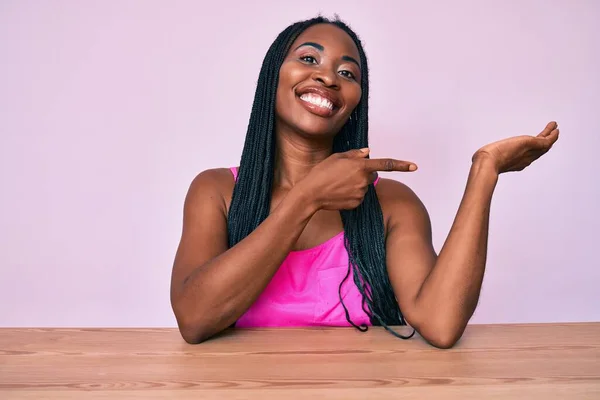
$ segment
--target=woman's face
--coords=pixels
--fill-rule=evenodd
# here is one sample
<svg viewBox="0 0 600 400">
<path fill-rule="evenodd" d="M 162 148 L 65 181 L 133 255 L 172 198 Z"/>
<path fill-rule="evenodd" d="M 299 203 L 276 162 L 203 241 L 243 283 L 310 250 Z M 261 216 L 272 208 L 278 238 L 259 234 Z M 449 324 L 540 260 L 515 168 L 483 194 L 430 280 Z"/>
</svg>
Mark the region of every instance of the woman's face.
<svg viewBox="0 0 600 400">
<path fill-rule="evenodd" d="M 318 24 L 306 29 L 292 45 L 289 52 L 280 69 L 276 103 L 277 124 L 279 129 L 288 129 L 307 136 L 333 137 L 339 132 L 361 99 L 361 70 L 358 49 L 348 34 L 341 29 L 331 24 Z"/>
</svg>

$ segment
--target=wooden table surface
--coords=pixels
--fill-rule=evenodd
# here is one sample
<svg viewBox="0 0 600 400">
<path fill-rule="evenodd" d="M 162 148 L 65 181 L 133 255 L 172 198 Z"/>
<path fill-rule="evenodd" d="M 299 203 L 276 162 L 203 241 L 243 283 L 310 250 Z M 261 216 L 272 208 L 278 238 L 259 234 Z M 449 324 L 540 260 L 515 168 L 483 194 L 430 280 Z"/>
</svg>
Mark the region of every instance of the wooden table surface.
<svg viewBox="0 0 600 400">
<path fill-rule="evenodd" d="M 600 399 L 600 323 L 521 325 L 469 325 L 460 343 L 451 350 L 440 350 L 430 346 L 417 336 L 407 341 L 395 338 L 380 328 L 372 328 L 366 333 L 344 328 L 233 330 L 200 345 L 186 345 L 175 329 L 0 329 L 0 399 L 212 399 L 372 399 L 596 399 Z"/>
</svg>

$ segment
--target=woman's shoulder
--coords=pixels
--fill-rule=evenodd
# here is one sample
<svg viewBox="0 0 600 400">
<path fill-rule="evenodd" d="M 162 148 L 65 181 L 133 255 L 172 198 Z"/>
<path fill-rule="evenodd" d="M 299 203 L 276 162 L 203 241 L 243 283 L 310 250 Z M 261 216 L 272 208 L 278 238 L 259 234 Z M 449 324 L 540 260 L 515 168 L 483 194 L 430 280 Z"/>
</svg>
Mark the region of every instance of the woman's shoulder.
<svg viewBox="0 0 600 400">
<path fill-rule="evenodd" d="M 191 187 L 199 187 L 203 189 L 208 189 L 233 188 L 234 182 L 234 173 L 231 168 L 214 168 L 202 171 L 195 176 L 191 183 Z"/>
<path fill-rule="evenodd" d="M 232 169 L 228 168 L 215 168 L 211 169 L 207 169 L 197 174 L 193 179 L 189 188 L 187 197 L 188 201 L 195 203 L 200 202 L 209 202 L 219 203 L 227 208 L 230 202 L 235 182 Z"/>
<path fill-rule="evenodd" d="M 233 168 L 214 168 L 210 169 L 207 169 L 200 172 L 194 178 L 192 183 L 198 182 L 202 184 L 218 184 L 224 181 L 226 181 L 233 184 Z"/>
<path fill-rule="evenodd" d="M 410 187 L 404 183 L 392 179 L 384 178 L 380 178 L 377 183 L 376 188 L 377 194 L 380 200 L 380 202 L 385 201 L 413 201 L 419 198 L 414 191 Z"/>
<path fill-rule="evenodd" d="M 413 218 L 429 220 L 428 211 L 418 195 L 406 184 L 392 179 L 381 178 L 376 186 L 377 195 L 383 211 L 384 217 L 389 223 L 390 219 L 404 220 Z"/>
</svg>

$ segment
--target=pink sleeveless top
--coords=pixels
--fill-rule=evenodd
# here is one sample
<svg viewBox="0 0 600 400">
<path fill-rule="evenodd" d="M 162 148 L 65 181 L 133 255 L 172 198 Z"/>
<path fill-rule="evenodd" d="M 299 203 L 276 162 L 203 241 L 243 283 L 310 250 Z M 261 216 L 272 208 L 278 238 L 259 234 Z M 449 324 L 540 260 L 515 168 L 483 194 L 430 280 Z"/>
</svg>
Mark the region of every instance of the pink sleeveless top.
<svg viewBox="0 0 600 400">
<path fill-rule="evenodd" d="M 325 242 L 310 249 L 290 252 L 265 289 L 255 302 L 238 320 L 235 325 L 239 328 L 264 327 L 350 326 L 339 298 L 339 286 L 347 273 L 349 259 L 344 244 L 345 235 L 343 231 Z M 362 296 L 355 285 L 352 270 L 342 287 L 341 294 L 352 321 L 356 325 L 371 325 L 369 318 L 362 308 Z M 237 168 L 231 168 L 235 180 L 237 180 Z"/>
</svg>

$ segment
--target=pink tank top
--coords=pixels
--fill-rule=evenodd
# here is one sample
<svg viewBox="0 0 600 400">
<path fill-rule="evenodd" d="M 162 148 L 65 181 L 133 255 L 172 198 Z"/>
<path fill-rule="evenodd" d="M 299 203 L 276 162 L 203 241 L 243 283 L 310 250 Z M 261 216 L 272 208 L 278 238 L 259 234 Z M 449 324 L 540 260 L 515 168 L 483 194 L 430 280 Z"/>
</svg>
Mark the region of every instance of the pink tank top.
<svg viewBox="0 0 600 400">
<path fill-rule="evenodd" d="M 349 259 L 344 244 L 345 235 L 343 231 L 325 242 L 310 249 L 290 252 L 263 292 L 246 312 L 238 320 L 234 326 L 241 328 L 262 327 L 348 326 L 352 325 L 347 321 L 345 312 L 339 298 L 339 286 L 347 273 Z M 341 294 L 352 321 L 356 325 L 371 325 L 369 317 L 362 308 L 363 299 L 354 282 L 352 270 L 342 287 Z M 237 168 L 230 168 L 236 180 L 237 178 Z"/>
</svg>

